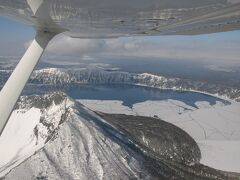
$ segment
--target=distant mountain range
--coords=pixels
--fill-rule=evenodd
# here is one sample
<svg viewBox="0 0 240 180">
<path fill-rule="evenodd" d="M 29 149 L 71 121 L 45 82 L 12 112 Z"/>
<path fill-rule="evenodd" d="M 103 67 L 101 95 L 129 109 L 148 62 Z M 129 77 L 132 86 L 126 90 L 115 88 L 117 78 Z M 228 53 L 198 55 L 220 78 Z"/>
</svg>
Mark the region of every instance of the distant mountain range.
<svg viewBox="0 0 240 180">
<path fill-rule="evenodd" d="M 99 69 L 72 69 L 50 68 L 43 68 L 45 69 L 35 70 L 30 78 L 29 83 L 36 84 L 45 84 L 63 86 L 70 86 L 75 83 L 90 84 L 134 84 L 153 87 L 164 89 L 184 90 L 191 91 L 197 91 L 210 94 L 240 102 L 240 89 L 220 84 L 216 84 L 188 79 L 174 78 L 170 78 L 162 76 L 145 73 L 140 74 L 124 72 L 120 71 L 111 71 Z M 10 70 L 0 70 L 0 77 L 1 85 L 6 82 L 12 71 Z"/>
<path fill-rule="evenodd" d="M 122 84 L 135 84 L 153 87 L 164 89 L 187 90 L 194 91 L 198 91 L 231 99 L 236 101 L 240 101 L 240 89 L 232 87 L 204 82 L 191 80 L 189 79 L 171 78 L 145 73 L 140 74 L 132 73 L 117 71 L 108 71 L 100 69 L 69 69 L 49 68 L 34 71 L 29 82 L 32 83 L 37 83 L 57 85 L 71 85 L 72 83 L 99 84 L 111 84 L 115 83 Z"/>
</svg>

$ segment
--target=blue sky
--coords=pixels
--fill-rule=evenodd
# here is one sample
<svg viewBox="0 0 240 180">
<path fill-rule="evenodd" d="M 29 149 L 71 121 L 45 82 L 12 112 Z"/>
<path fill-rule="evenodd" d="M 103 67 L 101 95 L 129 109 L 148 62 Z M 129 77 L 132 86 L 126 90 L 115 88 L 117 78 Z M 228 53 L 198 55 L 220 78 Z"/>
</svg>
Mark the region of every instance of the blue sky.
<svg viewBox="0 0 240 180">
<path fill-rule="evenodd" d="M 10 40 L 14 39 L 12 38 L 19 40 L 23 40 L 27 38 L 27 37 L 30 38 L 34 36 L 34 30 L 32 28 L 25 25 L 12 20 L 7 18 L 3 17 L 0 16 L 1 31 L 0 38 L 4 40 L 8 40 L 10 36 L 11 37 Z"/>
<path fill-rule="evenodd" d="M 12 56 L 21 55 L 24 51 L 24 43 L 34 38 L 34 34 L 35 34 L 34 30 L 32 28 L 25 25 L 19 23 L 15 21 L 8 19 L 4 17 L 0 17 L 0 27 L 1 25 L 0 32 L 0 56 L 14 55 Z"/>
<path fill-rule="evenodd" d="M 104 40 L 90 40 L 72 39 L 63 35 L 56 37 L 50 44 L 47 50 L 47 54 L 62 55 L 69 55 L 81 58 L 86 56 L 90 57 L 97 54 L 108 56 L 109 55 L 113 56 L 114 55 L 118 56 L 122 55 L 131 56 L 141 56 L 163 58 L 198 60 L 212 60 L 222 62 L 240 62 L 240 31 L 232 31 L 234 32 L 229 32 L 192 36 L 169 36 L 139 37 Z M 22 56 L 27 46 L 34 37 L 35 33 L 33 28 L 19 23 L 4 17 L 0 17 L 1 30 L 0 37 L 0 56 Z"/>
</svg>

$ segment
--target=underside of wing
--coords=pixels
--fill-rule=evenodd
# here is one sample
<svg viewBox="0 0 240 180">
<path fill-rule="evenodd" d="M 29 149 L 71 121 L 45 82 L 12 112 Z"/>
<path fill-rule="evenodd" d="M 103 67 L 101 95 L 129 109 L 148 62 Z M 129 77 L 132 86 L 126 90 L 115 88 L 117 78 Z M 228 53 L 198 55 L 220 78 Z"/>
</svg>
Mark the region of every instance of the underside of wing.
<svg viewBox="0 0 240 180">
<path fill-rule="evenodd" d="M 124 36 L 147 35 L 189 35 L 209 33 L 227 31 L 240 29 L 240 0 L 152 0 L 66 0 L 0 0 L 0 15 L 8 16 L 32 26 L 37 29 L 45 29 L 48 31 L 62 31 L 73 37 L 86 38 L 110 38 Z"/>
</svg>

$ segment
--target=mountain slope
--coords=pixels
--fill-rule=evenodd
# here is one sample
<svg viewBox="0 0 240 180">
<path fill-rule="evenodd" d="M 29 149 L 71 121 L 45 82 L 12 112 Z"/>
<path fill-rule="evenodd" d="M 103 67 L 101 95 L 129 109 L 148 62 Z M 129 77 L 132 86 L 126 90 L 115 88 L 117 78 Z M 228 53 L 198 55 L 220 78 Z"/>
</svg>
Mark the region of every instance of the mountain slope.
<svg viewBox="0 0 240 180">
<path fill-rule="evenodd" d="M 6 179 L 98 179 L 109 177 L 115 178 L 120 177 L 123 179 L 140 178 L 147 179 L 152 176 L 145 170 L 139 160 L 141 157 L 137 154 L 138 160 L 117 143 L 107 136 L 93 121 L 94 118 L 100 118 L 92 112 L 82 107 L 79 103 L 78 108 L 74 108 L 74 102 L 66 97 L 63 93 L 54 93 L 50 95 L 22 97 L 15 110 L 0 140 L 1 151 L 0 166 L 0 176 Z M 6 177 L 5 175 L 11 170 L 11 171 Z"/>
<path fill-rule="evenodd" d="M 231 175 L 199 164 L 200 155 L 199 149 L 193 139 L 187 134 L 175 126 L 157 119 L 144 117 L 120 115 L 101 115 L 102 117 L 86 108 L 81 104 L 69 99 L 62 93 L 54 93 L 42 96 L 36 96 L 22 97 L 16 108 L 15 113 L 21 111 L 17 119 L 12 117 L 11 122 L 4 136 L 1 137 L 0 144 L 4 150 L 1 149 L 0 168 L 1 177 L 8 180 L 53 179 L 150 179 L 237 179 L 237 177 Z M 156 137 L 161 137 L 161 141 L 158 145 Z M 128 124 L 121 120 L 122 118 L 127 119 Z M 151 122 L 148 126 L 144 126 L 144 123 L 148 123 Z M 29 112 L 29 118 L 24 118 Z M 8 151 L 12 152 L 12 156 L 8 154 Z M 180 145 L 178 138 L 182 139 Z M 28 122 L 22 122 L 23 118 Z M 149 128 L 144 130 L 143 126 Z M 153 127 L 154 131 L 150 132 Z M 174 156 L 174 160 L 170 159 Z"/>
<path fill-rule="evenodd" d="M 72 103 L 66 97 L 63 93 L 48 94 L 50 95 L 39 96 L 21 97 L 20 101 L 17 103 L 16 108 L 13 112 L 5 129 L 3 133 L 0 138 L 0 177 L 6 174 L 10 170 L 22 162 L 44 146 L 55 134 L 60 124 L 65 121 L 68 114 L 68 110 Z"/>
</svg>

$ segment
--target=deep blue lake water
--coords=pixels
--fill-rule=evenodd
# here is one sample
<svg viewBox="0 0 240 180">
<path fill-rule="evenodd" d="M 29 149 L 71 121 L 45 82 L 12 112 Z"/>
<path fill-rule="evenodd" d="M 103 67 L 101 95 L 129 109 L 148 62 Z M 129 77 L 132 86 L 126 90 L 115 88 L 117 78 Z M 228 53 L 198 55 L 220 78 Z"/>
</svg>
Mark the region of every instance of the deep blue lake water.
<svg viewBox="0 0 240 180">
<path fill-rule="evenodd" d="M 224 100 L 208 95 L 200 93 L 187 91 L 165 90 L 150 87 L 146 87 L 133 85 L 123 85 L 119 84 L 109 85 L 110 84 L 104 85 L 80 85 L 78 84 L 73 86 L 65 88 L 60 89 L 55 87 L 49 86 L 34 86 L 30 88 L 29 87 L 24 90 L 26 90 L 24 94 L 30 95 L 31 94 L 45 94 L 43 93 L 59 90 L 63 91 L 67 94 L 74 99 L 79 99 L 102 100 L 118 100 L 123 101 L 123 105 L 131 107 L 136 103 L 143 102 L 149 100 L 165 100 L 169 99 L 181 101 L 188 105 L 195 107 L 195 103 L 198 101 L 206 101 L 213 105 L 218 101 L 228 104 L 228 102 Z"/>
<path fill-rule="evenodd" d="M 208 101 L 212 105 L 216 104 L 216 101 L 221 101 L 227 103 L 223 100 L 215 97 L 200 93 L 185 91 L 162 90 L 156 88 L 146 87 L 131 85 L 92 85 L 88 86 L 79 86 L 69 89 L 67 93 L 74 99 L 80 99 L 103 100 L 119 100 L 123 101 L 123 105 L 131 107 L 136 103 L 143 102 L 149 100 L 165 100 L 169 99 L 178 100 L 183 102 L 191 106 L 196 107 L 194 102 L 201 101 Z"/>
</svg>

